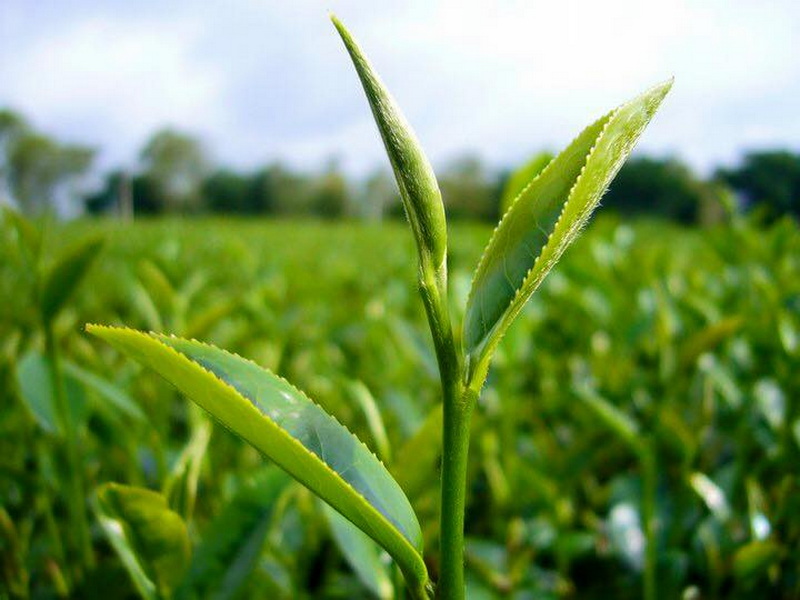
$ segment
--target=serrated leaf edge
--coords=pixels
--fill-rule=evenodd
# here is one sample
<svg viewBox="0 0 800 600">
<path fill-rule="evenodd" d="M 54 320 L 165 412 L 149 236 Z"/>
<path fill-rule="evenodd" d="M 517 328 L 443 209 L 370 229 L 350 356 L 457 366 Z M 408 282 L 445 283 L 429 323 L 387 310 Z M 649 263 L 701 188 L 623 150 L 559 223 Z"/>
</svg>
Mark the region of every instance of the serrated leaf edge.
<svg viewBox="0 0 800 600">
<path fill-rule="evenodd" d="M 558 218 L 542 249 L 500 318 L 488 333 L 476 350 L 480 350 L 476 361 L 473 352 L 469 354 L 465 363 L 465 383 L 469 383 L 474 374 L 478 374 L 481 381 L 485 375 L 477 372 L 477 368 L 488 370 L 488 364 L 482 365 L 487 357 L 491 357 L 512 320 L 517 316 L 524 305 L 568 247 L 586 224 L 593 211 L 599 206 L 604 190 L 595 201 L 580 209 L 572 225 L 564 232 L 561 243 L 551 248 L 552 237 L 557 233 L 567 211 L 573 201 L 573 195 L 576 188 L 582 180 L 588 164 L 616 115 L 637 101 L 663 86 L 667 82 L 660 82 L 612 110 L 583 129 L 565 148 L 569 148 L 581 135 L 605 119 L 605 123 L 585 157 L 580 172 L 571 187 Z M 557 155 L 520 193 L 514 200 L 493 232 L 475 271 L 467 301 L 468 307 L 473 297 L 475 279 L 487 260 L 487 256 L 498 231 L 520 199 L 537 180 L 552 167 L 558 157 Z M 549 252 L 547 263 L 539 270 L 542 257 Z M 538 270 L 541 276 L 531 278 L 531 274 Z M 671 89 L 673 79 L 668 80 Z M 518 301 L 524 295 L 525 300 Z"/>
<path fill-rule="evenodd" d="M 210 376 L 219 384 L 241 398 L 257 415 L 270 423 L 281 435 L 302 452 L 307 454 L 315 460 L 348 490 L 370 513 L 370 517 L 374 517 L 396 533 L 398 538 L 416 555 L 424 569 L 422 554 L 404 534 L 379 511 L 357 490 L 319 457 L 311 452 L 296 439 L 287 433 L 268 416 L 257 409 L 254 404 L 231 385 L 203 366 L 160 340 L 162 336 L 196 343 L 204 347 L 220 351 L 230 356 L 244 361 L 267 372 L 298 392 L 301 396 L 322 409 L 322 407 L 284 378 L 261 366 L 249 359 L 232 352 L 198 340 L 182 338 L 173 334 L 166 335 L 151 331 L 145 332 L 131 328 L 92 324 L 87 324 L 86 329 L 90 334 L 94 330 L 123 332 L 146 337 L 158 343 L 170 352 Z M 381 460 L 356 436 L 333 416 L 326 412 L 334 421 L 340 425 L 351 435 L 390 473 Z M 238 437 L 239 435 L 218 419 L 213 417 L 224 427 Z M 382 546 L 380 540 L 375 542 Z M 362 530 L 357 524 L 352 524 Z M 411 513 L 416 516 L 411 508 Z M 418 573 L 420 569 L 414 569 Z"/>
<path fill-rule="evenodd" d="M 523 279 L 505 310 L 513 306 L 525 289 L 530 275 L 538 265 L 541 257 L 549 245 L 555 231 L 561 221 L 574 189 L 584 172 L 589 158 L 614 115 L 621 107 L 609 112 L 582 129 L 564 148 L 565 150 L 578 140 L 585 132 L 605 120 L 605 124 L 595 139 L 594 143 L 584 158 L 580 173 L 571 187 L 558 218 L 541 251 Z M 470 291 L 467 298 L 466 306 L 471 305 L 476 289 L 474 284 L 479 274 L 484 268 L 497 233 L 507 220 L 511 218 L 511 213 L 516 205 L 532 186 L 536 184 L 540 178 L 551 170 L 558 157 L 558 155 L 531 180 L 515 198 L 493 231 L 488 242 L 474 271 Z M 511 314 L 505 312 L 484 338 L 484 342 L 475 348 L 482 348 L 481 357 L 491 354 L 502 337 L 504 332 L 494 341 L 492 333 L 499 329 L 508 317 L 512 318 L 518 314 L 518 310 Z M 473 361 L 469 360 L 467 368 L 471 370 Z"/>
</svg>

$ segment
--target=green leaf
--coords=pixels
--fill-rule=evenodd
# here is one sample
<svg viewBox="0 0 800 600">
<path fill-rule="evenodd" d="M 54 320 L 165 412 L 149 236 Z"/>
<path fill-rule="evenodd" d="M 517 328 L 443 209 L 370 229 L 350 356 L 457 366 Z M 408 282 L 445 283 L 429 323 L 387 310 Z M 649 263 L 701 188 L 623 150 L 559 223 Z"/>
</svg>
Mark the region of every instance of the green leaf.
<svg viewBox="0 0 800 600">
<path fill-rule="evenodd" d="M 348 381 L 345 387 L 350 397 L 359 407 L 363 413 L 369 430 L 376 447 L 376 452 L 378 456 L 382 461 L 391 462 L 391 447 L 381 413 L 378 408 L 377 403 L 371 392 L 364 383 L 358 380 Z"/>
<path fill-rule="evenodd" d="M 736 552 L 733 559 L 733 572 L 736 579 L 744 583 L 753 583 L 765 575 L 769 568 L 781 559 L 781 548 L 774 541 L 766 540 L 764 541 L 753 541 L 739 548 Z"/>
<path fill-rule="evenodd" d="M 136 587 L 144 598 L 169 597 L 182 578 L 189 564 L 191 548 L 186 525 L 177 513 L 169 510 L 165 499 L 161 494 L 146 489 L 110 483 L 98 487 L 96 509 L 100 523 L 114 548 L 131 576 Z"/>
<path fill-rule="evenodd" d="M 501 214 L 505 214 L 519 195 L 528 185 L 549 163 L 553 158 L 552 154 L 548 152 L 542 152 L 535 155 L 519 168 L 511 174 L 503 189 L 500 201 Z"/>
<path fill-rule="evenodd" d="M 483 383 L 491 356 L 505 331 L 550 270 L 585 225 L 606 189 L 671 87 L 672 81 L 657 86 L 609 113 L 588 127 L 531 182 L 519 196 L 498 225 L 478 265 L 467 303 L 463 335 L 469 380 Z"/>
<path fill-rule="evenodd" d="M 98 238 L 83 242 L 63 255 L 59 259 L 45 276 L 40 296 L 40 311 L 44 321 L 49 322 L 53 320 L 69 299 L 87 273 L 93 262 L 99 253 L 104 241 Z"/>
<path fill-rule="evenodd" d="M 147 326 L 153 329 L 163 329 L 163 321 L 159 310 L 149 292 L 138 279 L 130 282 L 129 291 L 129 302 Z"/>
<path fill-rule="evenodd" d="M 406 214 L 416 239 L 421 261 L 439 270 L 445 263 L 447 239 L 445 214 L 440 191 L 433 170 L 422 149 L 412 129 L 397 106 L 394 100 L 350 33 L 336 17 L 331 18 L 349 53 L 362 84 L 395 174 Z"/>
<path fill-rule="evenodd" d="M 726 522 L 732 517 L 732 511 L 726 495 L 722 488 L 718 485 L 706 475 L 700 472 L 695 472 L 689 475 L 689 484 L 702 499 L 715 517 L 721 522 Z"/>
<path fill-rule="evenodd" d="M 203 459 L 205 455 L 212 432 L 212 425 L 204 415 L 198 415 L 198 421 L 193 427 L 192 436 L 182 451 L 176 463 L 164 484 L 163 491 L 171 508 L 179 513 L 186 519 L 190 519 L 193 513 L 197 491 L 197 486 Z"/>
<path fill-rule="evenodd" d="M 46 432 L 62 434 L 62 430 L 55 406 L 51 372 L 49 361 L 43 356 L 36 352 L 29 352 L 18 362 L 16 370 L 16 379 L 21 398 L 40 427 Z"/>
<path fill-rule="evenodd" d="M 28 591 L 29 587 L 30 575 L 26 567 L 27 550 L 25 540 L 21 540 L 18 528 L 3 506 L 0 506 L 0 562 L 3 566 L 4 582 L 6 593 L 12 598 L 25 598 L 29 597 Z"/>
<path fill-rule="evenodd" d="M 471 600 L 474 597 L 500 598 L 504 596 L 503 592 L 514 588 L 514 583 L 507 574 L 509 558 L 507 548 L 503 545 L 492 541 L 481 539 L 467 539 L 465 546 L 465 562 L 469 569 L 469 574 L 477 576 L 470 583 L 468 587 L 468 596 Z"/>
<path fill-rule="evenodd" d="M 141 309 L 143 315 L 148 318 L 148 322 L 157 324 L 168 323 L 171 330 L 176 330 L 179 296 L 165 271 L 152 261 L 145 259 L 139 262 L 136 269 L 137 281 L 139 288 L 136 292 L 137 296 L 137 304 Z M 178 331 L 183 327 L 177 327 Z"/>
<path fill-rule="evenodd" d="M 723 319 L 704 328 L 689 338 L 683 345 L 680 352 L 680 360 L 682 365 L 687 368 L 694 367 L 697 360 L 703 353 L 712 351 L 723 342 L 739 330 L 744 323 L 744 319 L 740 315 Z"/>
<path fill-rule="evenodd" d="M 633 419 L 590 388 L 583 386 L 577 386 L 576 390 L 579 396 L 592 411 L 596 417 L 616 434 L 622 440 L 636 452 L 642 452 L 644 442 L 640 435 L 640 428 Z"/>
<path fill-rule="evenodd" d="M 196 338 L 208 333 L 217 324 L 224 321 L 238 306 L 241 301 L 239 297 L 225 299 L 215 303 L 191 319 L 188 323 L 184 335 L 188 338 Z"/>
<path fill-rule="evenodd" d="M 411 586 L 420 592 L 427 582 L 427 573 L 422 557 L 422 536 L 415 514 L 401 489 L 381 463 L 356 437 L 302 393 L 281 378 L 245 359 L 214 347 L 194 341 L 126 329 L 89 325 L 87 330 L 160 374 L 224 425 L 253 446 L 345 516 L 387 550 L 400 566 Z"/>
<path fill-rule="evenodd" d="M 64 434 L 65 428 L 56 406 L 56 400 L 53 384 L 52 362 L 48 358 L 35 351 L 30 351 L 24 355 L 17 365 L 16 374 L 17 386 L 23 402 L 39 425 L 45 432 L 60 436 Z M 82 385 L 66 372 L 63 383 L 72 422 L 79 426 L 86 420 L 86 401 Z"/>
<path fill-rule="evenodd" d="M 362 583 L 378 598 L 382 600 L 391 600 L 394 596 L 389 565 L 381 560 L 382 550 L 367 536 L 346 519 L 327 505 L 322 505 L 329 524 L 332 536 L 347 562 Z"/>
<path fill-rule="evenodd" d="M 268 533 L 277 500 L 290 481 L 287 475 L 274 467 L 266 467 L 242 487 L 202 533 L 202 541 L 195 552 L 188 574 L 176 596 L 181 599 L 198 598 L 212 598 L 219 600 L 236 597 L 242 590 L 257 563 Z"/>
<path fill-rule="evenodd" d="M 100 376 L 95 374 L 72 362 L 65 360 L 63 364 L 64 372 L 67 377 L 73 379 L 96 394 L 108 404 L 98 405 L 98 409 L 105 414 L 116 413 L 138 423 L 144 423 L 148 420 L 139 406 L 132 398 L 113 383 Z"/>
<path fill-rule="evenodd" d="M 42 235 L 33 222 L 24 216 L 19 212 L 9 207 L 4 207 L 3 213 L 6 220 L 12 224 L 16 232 L 21 245 L 26 253 L 29 260 L 34 264 L 38 259 L 41 251 L 42 243 Z"/>
<path fill-rule="evenodd" d="M 430 412 L 415 434 L 408 439 L 400 448 L 392 467 L 392 473 L 405 492 L 410 498 L 414 499 L 437 482 L 439 477 L 432 477 L 438 470 L 442 451 L 443 429 L 443 406 L 439 403 Z"/>
</svg>

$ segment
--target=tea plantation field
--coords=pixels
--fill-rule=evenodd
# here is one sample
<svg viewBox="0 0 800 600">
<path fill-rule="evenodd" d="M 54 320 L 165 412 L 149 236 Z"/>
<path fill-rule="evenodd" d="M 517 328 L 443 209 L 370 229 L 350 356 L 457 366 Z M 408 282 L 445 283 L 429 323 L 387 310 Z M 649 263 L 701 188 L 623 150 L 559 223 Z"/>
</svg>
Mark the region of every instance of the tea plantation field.
<svg viewBox="0 0 800 600">
<path fill-rule="evenodd" d="M 172 387 L 82 331 L 87 322 L 124 325 L 203 340 L 231 350 L 289 379 L 366 442 L 399 481 L 420 516 L 429 571 L 436 579 L 440 407 L 437 367 L 415 283 L 415 248 L 405 225 L 245 220 L 86 221 L 46 227 L 39 252 L 39 230 L 5 219 L 0 226 L 0 598 L 393 598 L 401 580 L 384 556 L 277 469 L 185 400 Z M 567 253 L 502 342 L 473 423 L 466 524 L 469 598 L 641 598 L 648 535 L 655 558 L 658 596 L 666 599 L 799 598 L 800 586 L 800 230 L 788 220 L 765 229 L 741 223 L 707 231 L 599 218 Z M 138 548 L 155 559 L 142 565 L 120 543 L 95 490 L 110 481 L 157 491 L 189 534 L 191 548 Z M 41 323 L 42 272 L 64 251 L 95 235 L 105 240 L 83 281 L 62 301 L 57 295 L 79 277 L 77 270 L 57 286 L 51 335 Z M 491 231 L 485 226 L 460 224 L 451 229 L 450 267 L 456 323 L 460 323 L 472 272 Z M 55 355 L 62 372 L 68 415 L 62 413 L 48 372 Z M 151 590 L 134 576 L 138 567 L 158 588 Z"/>
</svg>

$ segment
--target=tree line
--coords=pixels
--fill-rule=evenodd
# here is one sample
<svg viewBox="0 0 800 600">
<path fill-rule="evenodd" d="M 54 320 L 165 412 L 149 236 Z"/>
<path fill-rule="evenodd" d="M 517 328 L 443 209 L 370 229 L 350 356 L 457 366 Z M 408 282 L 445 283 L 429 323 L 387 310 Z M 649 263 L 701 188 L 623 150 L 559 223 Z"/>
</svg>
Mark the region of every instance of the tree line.
<svg viewBox="0 0 800 600">
<path fill-rule="evenodd" d="M 129 171 L 115 170 L 92 182 L 96 152 L 89 146 L 61 142 L 33 127 L 24 117 L 10 110 L 0 110 L 0 202 L 11 202 L 32 216 L 52 209 L 61 214 L 95 214 L 144 215 L 216 213 L 375 220 L 402 215 L 402 207 L 389 170 L 378 170 L 362 180 L 348 179 L 335 159 L 316 172 L 300 172 L 277 162 L 246 172 L 216 165 L 197 136 L 170 128 L 156 132 L 141 149 L 137 167 Z M 784 150 L 747 152 L 736 167 L 718 169 L 703 179 L 678 159 L 640 156 L 627 161 L 603 199 L 604 211 L 616 211 L 625 216 L 654 216 L 689 224 L 718 222 L 734 212 L 750 212 L 766 222 L 788 214 L 800 218 L 800 154 Z M 496 220 L 521 189 L 552 157 L 541 152 L 517 170 L 492 171 L 476 156 L 459 157 L 440 170 L 439 180 L 450 219 Z"/>
</svg>

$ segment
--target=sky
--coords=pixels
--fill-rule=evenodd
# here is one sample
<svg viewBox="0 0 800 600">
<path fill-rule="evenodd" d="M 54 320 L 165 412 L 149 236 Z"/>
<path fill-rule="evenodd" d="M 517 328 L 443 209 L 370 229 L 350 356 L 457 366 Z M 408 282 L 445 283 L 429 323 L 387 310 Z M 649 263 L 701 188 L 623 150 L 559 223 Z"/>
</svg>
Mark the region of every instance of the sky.
<svg viewBox="0 0 800 600">
<path fill-rule="evenodd" d="M 363 174 L 388 165 L 359 82 L 327 15 L 332 10 L 347 24 L 401 106 L 436 168 L 467 154 L 478 155 L 495 168 L 513 167 L 540 150 L 558 151 L 595 118 L 659 81 L 675 76 L 675 87 L 640 143 L 640 152 L 681 158 L 702 173 L 718 165 L 733 165 L 745 150 L 780 147 L 800 151 L 800 0 L 553 1 L 325 1 L 229 0 L 222 2 L 87 0 L 0 0 L 0 106 L 19 110 L 36 127 L 60 139 L 97 147 L 100 168 L 135 168 L 139 152 L 153 131 L 169 125 L 198 135 L 216 162 L 245 171 L 279 159 L 300 169 L 316 169 L 335 158 L 349 173 Z"/>
</svg>

